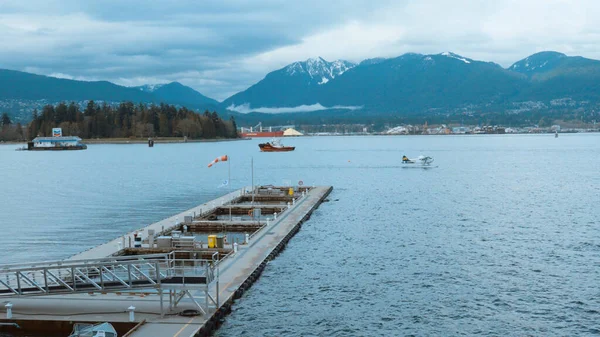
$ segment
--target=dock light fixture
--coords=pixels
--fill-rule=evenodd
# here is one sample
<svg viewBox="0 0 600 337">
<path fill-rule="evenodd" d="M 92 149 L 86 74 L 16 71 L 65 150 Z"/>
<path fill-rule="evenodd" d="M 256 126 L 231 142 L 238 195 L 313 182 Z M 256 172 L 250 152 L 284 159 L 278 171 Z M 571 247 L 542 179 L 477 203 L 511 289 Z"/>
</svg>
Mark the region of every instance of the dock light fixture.
<svg viewBox="0 0 600 337">
<path fill-rule="evenodd" d="M 13 304 L 12 303 L 8 303 L 5 305 L 6 311 L 6 318 L 8 319 L 12 319 L 13 316 L 12 311 Z"/>
<path fill-rule="evenodd" d="M 130 322 L 134 322 L 135 320 L 135 307 L 132 305 L 127 309 L 129 313 L 129 320 Z"/>
</svg>

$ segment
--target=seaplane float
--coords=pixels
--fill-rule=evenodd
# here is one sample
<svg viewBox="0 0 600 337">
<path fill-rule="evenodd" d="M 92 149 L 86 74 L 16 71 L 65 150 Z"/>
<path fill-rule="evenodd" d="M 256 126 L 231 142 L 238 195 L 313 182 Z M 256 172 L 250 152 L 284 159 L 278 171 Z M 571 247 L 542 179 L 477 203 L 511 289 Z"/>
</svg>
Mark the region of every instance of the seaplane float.
<svg viewBox="0 0 600 337">
<path fill-rule="evenodd" d="M 92 324 L 86 323 L 75 323 L 73 330 L 69 337 L 117 337 L 117 333 L 113 326 L 109 323 Z"/>
<path fill-rule="evenodd" d="M 405 168 L 425 168 L 423 169 L 436 167 L 438 166 L 433 166 L 431 165 L 434 161 L 433 157 L 420 155 L 419 157 L 412 159 L 408 158 L 405 154 L 402 158 L 402 167 Z"/>
<path fill-rule="evenodd" d="M 295 147 L 286 146 L 282 145 L 280 140 L 276 139 L 274 139 L 269 142 L 259 144 L 260 151 L 263 152 L 285 152 L 294 151 Z"/>
</svg>

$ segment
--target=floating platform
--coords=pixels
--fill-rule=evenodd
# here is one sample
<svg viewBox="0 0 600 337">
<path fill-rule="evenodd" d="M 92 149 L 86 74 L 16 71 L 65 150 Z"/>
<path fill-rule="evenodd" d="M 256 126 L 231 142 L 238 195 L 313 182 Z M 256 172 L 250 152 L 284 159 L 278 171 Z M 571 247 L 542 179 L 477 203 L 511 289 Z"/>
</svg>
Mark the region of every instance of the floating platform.
<svg viewBox="0 0 600 337">
<path fill-rule="evenodd" d="M 10 313 L 5 305 L 0 306 L 0 331 L 15 334 L 47 334 L 68 335 L 74 323 L 111 322 L 120 335 L 126 334 L 130 337 L 153 336 L 208 336 L 218 327 L 233 305 L 260 275 L 269 260 L 275 257 L 332 190 L 330 186 L 295 188 L 293 195 L 289 195 L 290 187 L 261 186 L 254 189 L 242 189 L 140 229 L 61 261 L 0 266 L 0 301 L 11 304 Z M 231 233 L 232 238 L 225 243 L 222 237 L 218 247 L 196 239 L 213 233 Z M 4 323 L 16 323 L 18 327 L 6 325 Z"/>
</svg>

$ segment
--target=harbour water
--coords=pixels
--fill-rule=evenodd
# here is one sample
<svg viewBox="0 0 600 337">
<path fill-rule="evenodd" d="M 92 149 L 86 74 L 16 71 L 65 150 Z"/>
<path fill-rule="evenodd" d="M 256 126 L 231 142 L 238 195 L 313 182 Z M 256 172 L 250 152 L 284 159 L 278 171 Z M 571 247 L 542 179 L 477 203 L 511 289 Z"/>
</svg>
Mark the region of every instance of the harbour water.
<svg viewBox="0 0 600 337">
<path fill-rule="evenodd" d="M 218 336 L 263 336 L 520 335 L 600 335 L 600 174 L 600 134 L 566 134 L 556 138 L 552 135 L 334 137 L 312 137 L 285 139 L 285 144 L 297 147 L 293 153 L 258 153 L 258 140 L 217 143 L 157 144 L 152 148 L 142 145 L 90 145 L 87 151 L 41 152 L 17 152 L 14 145 L 0 145 L 0 231 L 1 263 L 63 258 L 226 193 L 227 163 L 219 163 L 209 169 L 205 166 L 215 157 L 226 154 L 231 157 L 231 189 L 251 184 L 251 156 L 254 160 L 255 184 L 298 183 L 335 186 L 328 202 L 323 204 L 232 310 Z M 401 156 L 425 154 L 434 157 L 437 168 L 426 170 L 402 169 Z"/>
</svg>

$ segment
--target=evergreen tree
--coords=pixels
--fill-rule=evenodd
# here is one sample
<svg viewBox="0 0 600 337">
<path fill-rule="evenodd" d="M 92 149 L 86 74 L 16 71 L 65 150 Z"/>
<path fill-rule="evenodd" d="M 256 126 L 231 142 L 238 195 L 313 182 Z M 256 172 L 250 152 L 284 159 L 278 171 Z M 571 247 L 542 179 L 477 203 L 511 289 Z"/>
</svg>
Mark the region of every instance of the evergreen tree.
<svg viewBox="0 0 600 337">
<path fill-rule="evenodd" d="M 231 124 L 234 131 L 233 134 L 229 135 L 231 136 L 229 137 L 236 138 L 238 137 L 237 130 L 237 125 L 235 119 L 233 115 L 231 115 L 229 120 Z"/>
<path fill-rule="evenodd" d="M 56 107 L 54 111 L 54 121 L 56 125 L 60 125 L 63 121 L 67 121 L 67 112 L 68 108 L 66 104 L 64 102 L 60 102 Z"/>
<path fill-rule="evenodd" d="M 8 113 L 5 112 L 2 114 L 1 121 L 2 126 L 8 126 L 12 124 L 12 122 Z"/>
</svg>

